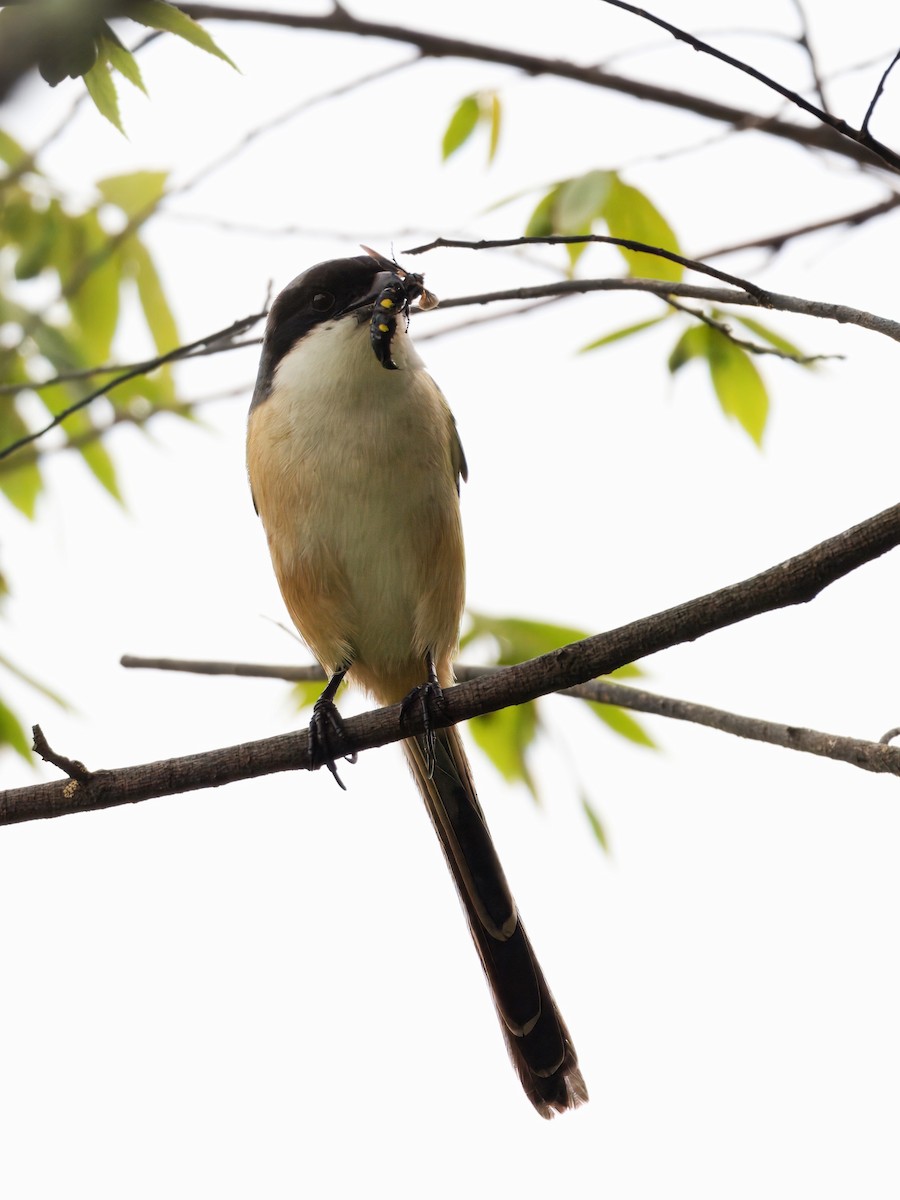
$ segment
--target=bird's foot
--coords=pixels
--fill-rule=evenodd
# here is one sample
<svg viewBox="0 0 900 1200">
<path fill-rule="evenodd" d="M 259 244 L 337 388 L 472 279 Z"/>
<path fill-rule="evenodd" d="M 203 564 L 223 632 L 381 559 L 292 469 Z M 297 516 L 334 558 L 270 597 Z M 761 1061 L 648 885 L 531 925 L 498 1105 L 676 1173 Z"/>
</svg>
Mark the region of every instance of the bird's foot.
<svg viewBox="0 0 900 1200">
<path fill-rule="evenodd" d="M 310 741 L 310 754 L 313 770 L 325 765 L 339 786 L 346 791 L 346 787 L 339 775 L 336 766 L 336 760 L 339 756 L 352 765 L 357 761 L 357 753 L 342 756 L 334 750 L 334 742 L 343 742 L 345 735 L 344 722 L 334 702 L 324 694 L 315 703 L 309 727 Z"/>
<path fill-rule="evenodd" d="M 413 689 L 401 702 L 401 724 L 411 716 L 421 713 L 424 723 L 424 730 L 418 739 L 423 752 L 425 770 L 427 778 L 433 778 L 436 758 L 436 734 L 432 723 L 433 717 L 442 714 L 443 706 L 443 690 L 435 675 Z"/>
</svg>

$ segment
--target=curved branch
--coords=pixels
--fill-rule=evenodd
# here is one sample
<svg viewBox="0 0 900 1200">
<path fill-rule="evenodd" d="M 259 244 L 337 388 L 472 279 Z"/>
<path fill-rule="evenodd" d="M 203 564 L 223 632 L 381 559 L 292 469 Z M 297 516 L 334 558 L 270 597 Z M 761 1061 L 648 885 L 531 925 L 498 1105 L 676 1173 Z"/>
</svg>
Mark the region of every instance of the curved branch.
<svg viewBox="0 0 900 1200">
<path fill-rule="evenodd" d="M 887 164 L 880 153 L 852 138 L 855 131 L 821 124 L 809 127 L 739 109 L 699 96 L 614 74 L 594 66 L 584 66 L 565 60 L 553 59 L 394 25 L 357 19 L 339 6 L 324 16 L 311 16 L 257 9 L 188 2 L 178 6 L 195 20 L 219 20 L 269 24 L 298 29 L 316 29 L 334 33 L 376 38 L 416 46 L 424 57 L 452 57 L 498 64 L 519 70 L 534 76 L 554 76 L 613 91 L 646 101 L 685 111 L 730 126 L 739 131 L 756 130 L 811 148 L 826 150 L 860 162 L 883 167 Z"/>
<path fill-rule="evenodd" d="M 445 690 L 442 711 L 432 714 L 432 727 L 444 727 L 606 675 L 622 665 L 768 611 L 812 600 L 824 587 L 900 544 L 900 503 L 794 557 L 741 582 L 600 635 L 561 648 L 543 656 Z M 0 825 L 116 806 L 278 772 L 311 768 L 308 732 L 300 731 L 255 742 L 129 768 L 88 772 L 87 780 L 75 778 L 0 793 Z M 400 704 L 347 719 L 339 757 L 424 732 L 424 714 L 415 710 L 406 713 Z"/>
</svg>

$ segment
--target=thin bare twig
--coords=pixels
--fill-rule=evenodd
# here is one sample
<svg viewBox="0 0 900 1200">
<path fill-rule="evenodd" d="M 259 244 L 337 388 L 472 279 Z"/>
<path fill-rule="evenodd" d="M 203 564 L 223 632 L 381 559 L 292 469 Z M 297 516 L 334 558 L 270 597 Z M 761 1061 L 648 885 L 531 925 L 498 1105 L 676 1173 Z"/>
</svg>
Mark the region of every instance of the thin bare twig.
<svg viewBox="0 0 900 1200">
<path fill-rule="evenodd" d="M 868 127 L 875 108 L 883 92 L 888 77 L 894 67 L 900 59 L 900 51 L 899 49 L 883 73 L 868 107 L 862 124 L 861 129 L 864 134 L 868 134 Z"/>
<path fill-rule="evenodd" d="M 772 345 L 766 345 L 737 336 L 728 323 L 717 319 L 699 309 L 682 303 L 670 296 L 665 301 L 674 309 L 691 316 L 719 332 L 735 345 L 755 355 L 770 355 L 802 365 L 810 365 L 817 362 L 836 359 L 843 360 L 846 356 L 839 354 L 828 354 L 806 355 L 789 352 Z"/>
<path fill-rule="evenodd" d="M 226 345 L 235 337 L 243 333 L 265 317 L 264 311 L 241 319 L 224 329 L 172 350 L 151 360 L 152 366 L 142 363 L 125 371 L 58 413 L 43 427 L 23 436 L 12 443 L 0 448 L 0 461 L 24 446 L 30 445 L 61 424 L 70 416 L 120 384 L 167 363 L 187 357 L 200 347 L 213 347 L 218 341 Z"/>
<path fill-rule="evenodd" d="M 692 49 L 711 56 L 760 82 L 835 131 L 870 150 L 895 170 L 900 169 L 900 154 L 871 136 L 865 120 L 859 131 L 842 119 L 834 116 L 750 65 L 720 50 L 644 9 L 639 8 L 623 0 L 602 0 L 607 4 L 629 12 L 664 29 L 677 39 L 690 45 Z"/>
<path fill-rule="evenodd" d="M 613 91 L 720 122 L 740 131 L 753 129 L 809 147 L 823 149 L 862 162 L 884 166 L 886 161 L 873 144 L 860 142 L 858 132 L 825 114 L 828 124 L 810 127 L 735 108 L 707 98 L 613 74 L 600 68 L 445 36 L 421 30 L 357 19 L 337 6 L 327 14 L 314 16 L 253 8 L 202 3 L 182 2 L 179 7 L 196 20 L 219 20 L 268 24 L 297 29 L 314 29 L 415 45 L 423 56 L 443 58 L 452 57 L 504 65 L 533 76 L 554 76 Z M 900 160 L 891 150 L 893 169 L 898 169 Z"/>
</svg>

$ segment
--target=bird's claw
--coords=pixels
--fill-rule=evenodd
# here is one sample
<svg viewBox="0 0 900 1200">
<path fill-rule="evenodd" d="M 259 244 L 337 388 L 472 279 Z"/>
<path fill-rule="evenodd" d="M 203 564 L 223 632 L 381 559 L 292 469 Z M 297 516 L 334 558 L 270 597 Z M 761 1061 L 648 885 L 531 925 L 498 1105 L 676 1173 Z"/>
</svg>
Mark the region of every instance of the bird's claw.
<svg viewBox="0 0 900 1200">
<path fill-rule="evenodd" d="M 426 775 L 429 779 L 433 777 L 436 759 L 436 736 L 432 721 L 433 716 L 440 713 L 443 706 L 443 690 L 436 678 L 432 678 L 414 688 L 404 699 L 401 704 L 401 723 L 417 710 L 421 712 L 424 722 L 424 730 L 419 739 L 423 754 Z"/>
<path fill-rule="evenodd" d="M 333 752 L 333 741 L 342 742 L 345 736 L 344 722 L 334 702 L 323 696 L 316 701 L 309 727 L 310 743 L 310 756 L 313 770 L 325 765 L 341 789 L 346 791 L 346 787 L 341 779 L 336 768 L 336 757 L 342 757 L 351 765 L 357 762 L 357 753 L 341 756 Z"/>
</svg>

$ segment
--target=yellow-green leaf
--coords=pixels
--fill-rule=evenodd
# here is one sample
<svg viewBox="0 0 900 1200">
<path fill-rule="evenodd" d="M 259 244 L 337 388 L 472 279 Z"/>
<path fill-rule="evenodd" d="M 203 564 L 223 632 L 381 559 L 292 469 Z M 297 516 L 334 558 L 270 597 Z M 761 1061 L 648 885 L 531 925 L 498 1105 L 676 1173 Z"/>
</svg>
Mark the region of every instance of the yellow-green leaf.
<svg viewBox="0 0 900 1200">
<path fill-rule="evenodd" d="M 130 0 L 127 11 L 128 17 L 143 25 L 168 32 L 182 38 L 197 47 L 221 59 L 236 69 L 236 65 L 228 55 L 220 49 L 203 26 L 193 20 L 181 11 L 163 0 Z"/>
<path fill-rule="evenodd" d="M 709 329 L 709 366 L 713 386 L 723 412 L 737 420 L 757 445 L 761 445 L 769 408 L 769 399 L 764 382 L 750 355 L 717 330 Z"/>
<path fill-rule="evenodd" d="M 555 231 L 564 234 L 589 233 L 594 221 L 604 215 L 611 188 L 615 179 L 613 173 L 603 170 L 592 170 L 583 175 L 569 180 L 561 186 L 555 210 Z"/>
<path fill-rule="evenodd" d="M 79 447 L 79 451 L 84 461 L 98 481 L 112 497 L 121 503 L 124 502 L 118 483 L 113 461 L 105 447 L 98 438 Z"/>
<path fill-rule="evenodd" d="M 442 139 L 442 157 L 445 161 L 466 142 L 476 127 L 480 113 L 480 106 L 476 95 L 468 95 L 460 102 L 450 119 Z"/>
<path fill-rule="evenodd" d="M 76 237 L 80 258 L 72 262 L 72 275 L 65 281 L 70 309 L 78 325 L 79 335 L 72 337 L 87 363 L 97 365 L 107 361 L 118 320 L 122 262 L 121 253 L 110 250 L 110 236 L 102 229 L 96 211 L 89 210 L 77 219 Z M 72 287 L 73 280 L 77 282 L 77 286 Z"/>
<path fill-rule="evenodd" d="M 758 337 L 788 357 L 801 360 L 807 356 L 800 348 L 767 326 L 757 320 L 737 314 L 729 314 L 729 316 L 738 321 Z M 810 369 L 814 369 L 818 364 L 814 362 L 801 362 L 800 364 Z"/>
<path fill-rule="evenodd" d="M 586 795 L 582 792 L 581 799 L 582 808 L 587 819 L 592 832 L 601 848 L 605 853 L 609 853 L 609 843 L 605 828 L 598 814 Z"/>
<path fill-rule="evenodd" d="M 531 703 L 511 707 L 476 718 L 469 722 L 469 728 L 475 741 L 507 782 L 522 782 L 527 786 L 534 799 L 538 800 L 535 784 L 526 761 L 526 750 L 534 740 L 539 724 L 536 706 Z"/>
<path fill-rule="evenodd" d="M 168 171 L 157 171 L 141 170 L 134 172 L 108 177 L 97 182 L 96 186 L 105 201 L 119 208 L 131 218 L 150 214 L 165 194 L 165 188 L 169 175 Z"/>
<path fill-rule="evenodd" d="M 614 176 L 603 212 L 611 236 L 639 242 L 680 254 L 678 242 L 674 232 L 660 212 L 643 192 L 622 182 L 618 176 Z M 674 281 L 680 280 L 683 274 L 682 266 L 662 257 L 620 248 L 632 276 L 646 277 Z"/>
<path fill-rule="evenodd" d="M 653 749 L 657 748 L 655 742 L 638 721 L 625 709 L 618 706 L 589 701 L 588 706 L 593 713 L 614 732 L 639 745 Z"/>
<path fill-rule="evenodd" d="M 312 707 L 321 695 L 325 684 L 323 680 L 316 680 L 312 681 L 299 681 L 292 684 L 291 691 L 292 699 L 299 711 Z"/>
<path fill-rule="evenodd" d="M 500 665 L 510 665 L 548 653 L 564 645 L 581 640 L 589 635 L 585 631 L 555 624 L 513 617 L 495 617 L 469 611 L 469 627 L 460 640 L 461 649 L 480 637 L 489 635 L 497 643 L 498 651 L 496 662 Z"/>
<path fill-rule="evenodd" d="M 666 314 L 635 323 L 604 335 L 586 344 L 580 348 L 580 352 L 587 352 L 601 348 L 653 327 L 667 319 L 670 314 Z"/>
<path fill-rule="evenodd" d="M 16 466 L 13 458 L 5 464 L 5 468 L 0 475 L 0 490 L 13 505 L 29 519 L 34 519 L 36 500 L 42 488 L 42 477 L 36 461 Z M 16 409 L 11 396 L 2 396 L 0 400 L 0 447 L 11 445 L 29 432 L 28 427 Z"/>
<path fill-rule="evenodd" d="M 563 185 L 554 185 L 538 202 L 526 225 L 525 235 L 529 237 L 545 237 L 550 236 L 555 232 L 554 211 L 557 199 Z"/>
<path fill-rule="evenodd" d="M 707 358 L 709 353 L 708 342 L 708 327 L 701 324 L 690 327 L 679 337 L 668 358 L 668 370 L 673 374 L 692 359 L 698 357 Z"/>
<path fill-rule="evenodd" d="M 93 66 L 83 77 L 86 88 L 98 111 L 124 135 L 124 131 L 120 115 L 117 94 L 110 70 L 104 59 L 99 57 Z"/>
<path fill-rule="evenodd" d="M 489 140 L 488 163 L 493 162 L 498 148 L 501 129 L 502 111 L 499 96 L 496 92 L 491 92 L 489 99 L 489 112 L 490 134 Z"/>
<path fill-rule="evenodd" d="M 28 762 L 32 762 L 32 753 L 30 743 L 23 727 L 13 712 L 0 699 L 0 748 L 5 745 L 13 750 Z"/>
<path fill-rule="evenodd" d="M 99 38 L 101 56 L 105 56 L 107 62 L 135 87 L 146 95 L 147 93 L 137 61 L 132 53 L 115 36 L 109 26 L 104 22 L 106 33 Z"/>
<path fill-rule="evenodd" d="M 0 130 L 0 160 L 4 161 L 11 168 L 17 168 L 28 158 L 28 154 L 20 144 L 6 132 Z"/>
<path fill-rule="evenodd" d="M 145 246 L 136 237 L 130 240 L 127 251 L 138 289 L 139 297 L 147 324 L 158 352 L 165 353 L 177 347 L 180 341 L 177 326 L 153 260 Z"/>
</svg>

